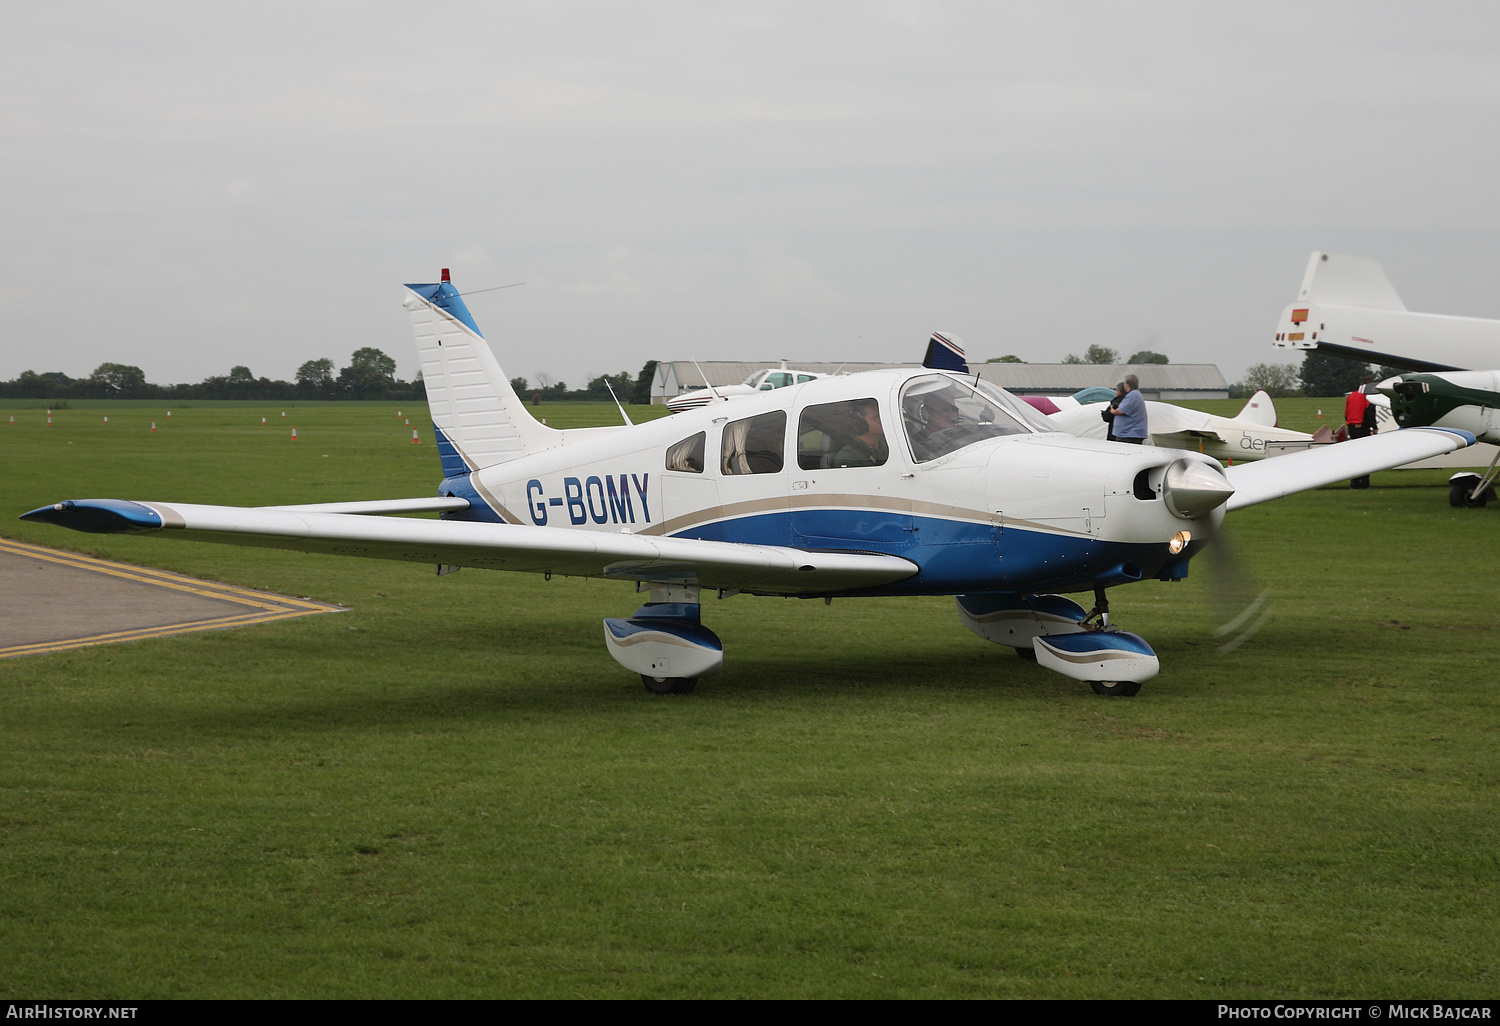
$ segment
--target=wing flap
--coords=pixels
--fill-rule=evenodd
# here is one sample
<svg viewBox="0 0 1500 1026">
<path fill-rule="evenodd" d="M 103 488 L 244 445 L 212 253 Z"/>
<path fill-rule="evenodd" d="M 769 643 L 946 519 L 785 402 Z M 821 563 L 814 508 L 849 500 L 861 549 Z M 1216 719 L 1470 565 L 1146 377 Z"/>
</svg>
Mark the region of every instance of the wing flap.
<svg viewBox="0 0 1500 1026">
<path fill-rule="evenodd" d="M 501 524 L 386 517 L 277 508 L 253 508 L 113 500 L 72 500 L 32 511 L 22 517 L 95 533 L 155 533 L 187 540 L 493 569 L 690 584 L 710 588 L 734 588 L 784 594 L 818 594 L 875 587 L 914 576 L 918 566 L 900 557 L 876 554 L 826 553 L 783 547 Z"/>
<path fill-rule="evenodd" d="M 1223 472 L 1236 491 L 1224 508 L 1230 511 L 1306 490 L 1392 468 L 1475 444 L 1475 436 L 1462 430 L 1439 428 L 1411 428 L 1322 447 L 1273 459 L 1227 467 Z"/>
<path fill-rule="evenodd" d="M 414 513 L 456 511 L 470 508 L 470 500 L 454 497 L 421 497 L 414 498 L 258 507 L 262 509 L 274 509 L 301 512 L 318 512 L 372 515 L 410 514 Z"/>
</svg>

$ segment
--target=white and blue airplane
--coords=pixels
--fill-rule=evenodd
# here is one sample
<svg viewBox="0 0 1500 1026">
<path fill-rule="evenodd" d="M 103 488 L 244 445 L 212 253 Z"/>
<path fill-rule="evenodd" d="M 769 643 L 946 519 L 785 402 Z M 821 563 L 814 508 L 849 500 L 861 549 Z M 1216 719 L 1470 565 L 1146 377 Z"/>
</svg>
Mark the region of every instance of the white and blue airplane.
<svg viewBox="0 0 1500 1026">
<path fill-rule="evenodd" d="M 518 397 L 445 271 L 440 282 L 405 286 L 444 474 L 437 497 L 256 508 L 110 499 L 62 500 L 23 517 L 89 532 L 136 534 L 431 564 L 628 580 L 648 598 L 632 615 L 603 621 L 607 651 L 655 693 L 684 693 L 723 667 L 721 640 L 701 621 L 700 598 L 742 593 L 803 597 L 955 595 L 959 620 L 972 631 L 1108 695 L 1134 695 L 1160 666 L 1146 641 L 1111 624 L 1106 589 L 1137 581 L 1181 579 L 1228 511 L 1473 444 L 1466 431 L 1434 428 L 1403 430 L 1268 461 L 1226 467 L 1204 454 L 1072 437 L 1012 395 L 971 375 L 958 350 L 931 343 L 925 366 L 826 377 L 634 426 L 559 431 L 536 422 Z M 1062 595 L 1092 592 L 1091 610 Z M 441 519 L 399 516 L 437 510 Z"/>
</svg>

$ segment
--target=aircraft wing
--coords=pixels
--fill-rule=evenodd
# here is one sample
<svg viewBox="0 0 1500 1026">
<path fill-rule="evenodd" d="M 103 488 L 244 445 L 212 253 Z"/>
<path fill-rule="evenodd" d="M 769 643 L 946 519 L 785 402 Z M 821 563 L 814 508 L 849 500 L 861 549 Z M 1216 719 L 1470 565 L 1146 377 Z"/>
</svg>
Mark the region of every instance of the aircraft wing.
<svg viewBox="0 0 1500 1026">
<path fill-rule="evenodd" d="M 1212 441 L 1222 444 L 1227 442 L 1223 435 L 1217 431 L 1209 429 L 1184 429 L 1175 431 L 1150 431 L 1152 440 L 1159 447 L 1188 449 L 1197 444 L 1199 440 Z"/>
<path fill-rule="evenodd" d="M 890 555 L 814 552 L 794 548 L 529 526 L 377 516 L 355 513 L 269 507 L 252 508 L 105 499 L 69 500 L 31 511 L 21 517 L 92 533 L 149 533 L 189 540 L 445 565 L 622 579 L 782 594 L 818 594 L 875 587 L 914 576 L 919 568 L 908 560 Z M 389 510 L 393 502 L 352 504 Z"/>
<path fill-rule="evenodd" d="M 1349 441 L 1266 460 L 1227 467 L 1223 472 L 1235 491 L 1224 508 L 1230 511 L 1321 486 L 1366 475 L 1473 445 L 1476 437 L 1467 431 L 1442 428 L 1411 428 Z"/>
</svg>

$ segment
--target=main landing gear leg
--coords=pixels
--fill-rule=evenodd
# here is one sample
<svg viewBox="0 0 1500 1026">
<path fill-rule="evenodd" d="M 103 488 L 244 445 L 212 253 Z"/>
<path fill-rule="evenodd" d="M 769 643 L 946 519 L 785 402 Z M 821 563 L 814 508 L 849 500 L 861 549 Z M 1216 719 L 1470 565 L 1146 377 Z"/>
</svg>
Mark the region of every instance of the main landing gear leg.
<svg viewBox="0 0 1500 1026">
<path fill-rule="evenodd" d="M 1095 586 L 1095 604 L 1082 622 L 1082 625 L 1091 630 L 1103 630 L 1109 628 L 1109 604 L 1106 593 L 1106 589 L 1102 586 Z"/>
<path fill-rule="evenodd" d="M 1457 506 L 1484 507 L 1489 497 L 1487 493 L 1497 478 L 1497 465 L 1500 465 L 1500 450 L 1484 473 L 1475 480 L 1472 488 L 1467 486 L 1467 482 L 1462 480 L 1450 489 L 1450 505 Z"/>
</svg>

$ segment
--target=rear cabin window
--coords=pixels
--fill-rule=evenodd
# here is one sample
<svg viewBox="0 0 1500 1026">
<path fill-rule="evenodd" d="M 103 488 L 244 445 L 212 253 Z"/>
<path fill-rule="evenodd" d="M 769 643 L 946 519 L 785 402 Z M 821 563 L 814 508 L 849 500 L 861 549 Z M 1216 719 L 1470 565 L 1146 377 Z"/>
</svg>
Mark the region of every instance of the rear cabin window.
<svg viewBox="0 0 1500 1026">
<path fill-rule="evenodd" d="M 700 432 L 673 445 L 666 451 L 665 468 L 671 470 L 695 473 L 703 473 L 706 437 L 705 432 Z"/>
<path fill-rule="evenodd" d="M 786 413 L 780 410 L 727 424 L 723 432 L 721 471 L 726 476 L 774 473 L 782 471 L 786 428 Z"/>
<path fill-rule="evenodd" d="M 798 430 L 798 466 L 804 470 L 831 469 L 846 467 L 881 466 L 888 460 L 889 452 L 877 400 L 872 397 L 807 407 L 801 414 Z"/>
</svg>

